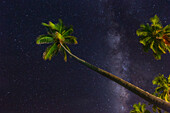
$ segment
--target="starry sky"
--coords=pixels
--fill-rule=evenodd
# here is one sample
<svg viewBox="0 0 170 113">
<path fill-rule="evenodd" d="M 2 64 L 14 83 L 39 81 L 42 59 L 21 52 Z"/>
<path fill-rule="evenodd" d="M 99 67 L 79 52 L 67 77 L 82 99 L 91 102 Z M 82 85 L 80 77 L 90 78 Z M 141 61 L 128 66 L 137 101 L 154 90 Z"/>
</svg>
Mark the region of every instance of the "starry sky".
<svg viewBox="0 0 170 113">
<path fill-rule="evenodd" d="M 170 54 L 162 55 L 162 61 L 156 61 L 153 56 L 151 51 L 148 53 L 144 53 L 135 32 L 139 27 L 140 24 L 149 22 L 149 18 L 154 16 L 156 14 L 159 16 L 163 26 L 169 24 L 170 16 L 168 12 L 170 9 L 170 0 L 1 0 L 0 5 L 0 90 L 0 113 L 128 113 L 134 103 L 145 102 L 140 98 L 117 84 L 80 64 L 70 57 L 67 63 L 65 63 L 62 56 L 55 57 L 50 61 L 43 61 L 42 54 L 47 45 L 36 45 L 35 41 L 38 36 L 47 32 L 41 23 L 50 21 L 57 23 L 59 18 L 61 18 L 65 25 L 74 25 L 74 34 L 78 39 L 78 45 L 73 46 L 69 46 L 74 54 L 83 59 L 124 79 L 152 93 L 154 90 L 152 83 L 153 78 L 160 73 L 166 76 L 170 75 Z"/>
</svg>

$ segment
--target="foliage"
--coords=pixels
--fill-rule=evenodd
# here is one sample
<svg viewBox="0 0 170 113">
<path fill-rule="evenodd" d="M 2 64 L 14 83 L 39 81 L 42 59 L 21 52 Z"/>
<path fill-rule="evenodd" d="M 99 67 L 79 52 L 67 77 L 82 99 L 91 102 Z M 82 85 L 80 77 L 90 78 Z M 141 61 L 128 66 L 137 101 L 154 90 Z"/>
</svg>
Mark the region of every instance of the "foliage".
<svg viewBox="0 0 170 113">
<path fill-rule="evenodd" d="M 148 24 L 148 22 L 145 26 L 144 24 L 140 25 L 140 27 L 136 32 L 140 39 L 140 43 L 144 44 L 143 45 L 143 48 L 145 52 L 148 52 L 150 48 L 153 52 L 155 59 L 160 60 L 162 54 L 166 54 L 166 51 L 169 51 L 170 54 L 170 25 L 168 25 L 163 28 L 163 27 L 157 15 L 156 15 L 150 19 L 151 23 L 151 25 Z M 152 81 L 153 85 L 157 85 L 156 89 L 155 87 L 155 92 L 152 94 L 168 102 L 170 102 L 170 74 L 167 80 L 162 73 L 158 75 L 160 76 L 154 77 L 156 78 Z M 159 111 L 157 112 L 160 113 L 161 113 L 161 109 L 155 105 L 154 104 L 152 108 L 153 112 Z"/>
<path fill-rule="evenodd" d="M 153 56 L 154 54 L 155 59 L 160 60 L 162 54 L 166 54 L 166 51 L 169 51 L 170 53 L 170 25 L 168 25 L 163 28 L 163 27 L 157 15 L 153 16 L 155 17 L 150 18 L 151 24 L 150 26 L 148 22 L 146 25 L 142 24 L 141 24 L 139 29 L 136 32 L 136 33 L 139 37 L 140 39 L 140 43 L 143 44 L 143 48 L 145 52 L 148 52 L 150 48 L 153 52 Z"/>
<path fill-rule="evenodd" d="M 133 107 L 134 109 L 129 112 L 131 113 L 150 113 L 150 111 L 146 109 L 146 105 L 145 104 L 141 104 L 140 101 L 138 104 L 134 104 Z"/>
<path fill-rule="evenodd" d="M 146 93 L 143 93 L 143 90 L 139 88 L 137 89 L 138 88 L 135 89 L 134 86 L 128 86 L 129 82 L 123 80 L 118 77 L 107 72 L 101 69 L 96 67 L 81 59 L 71 53 L 70 50 L 66 44 L 77 44 L 77 38 L 70 35 L 74 32 L 72 26 L 68 27 L 64 26 L 62 21 L 63 20 L 59 19 L 59 23 L 55 24 L 51 22 L 47 23 L 43 23 L 41 24 L 47 28 L 47 34 L 45 35 L 41 35 L 37 38 L 36 43 L 37 44 L 52 44 L 48 46 L 43 54 L 44 61 L 48 59 L 51 60 L 53 56 L 57 55 L 58 51 L 59 52 L 64 55 L 64 60 L 67 61 L 67 56 L 66 52 L 69 54 L 81 63 L 85 65 L 89 68 L 103 75 L 108 78 L 110 77 L 112 78 L 111 80 L 115 81 L 126 88 L 133 87 L 133 88 L 138 91 L 142 91 L 139 95 L 141 94 L 145 96 Z M 160 59 L 162 54 L 166 53 L 167 49 L 170 53 L 170 38 L 169 40 L 170 27 L 169 25 L 164 28 L 162 26 L 160 22 L 158 17 L 155 15 L 151 20 L 152 23 L 150 27 L 149 24 L 145 25 L 141 25 L 141 28 L 137 30 L 137 34 L 140 38 L 140 42 L 144 45 L 144 49 L 148 51 L 150 47 L 154 52 L 154 54 L 156 59 Z M 153 84 L 160 86 L 155 91 L 154 95 L 158 96 L 159 98 L 164 99 L 169 102 L 169 92 L 168 94 L 169 88 L 170 78 L 169 76 L 168 81 L 160 77 L 161 78 L 156 78 L 153 82 Z M 147 105 L 139 103 L 134 105 L 134 110 L 131 111 L 131 113 L 151 113 L 144 107 Z M 164 109 L 166 109 L 167 108 L 160 106 L 162 105 L 159 105 L 163 103 L 161 102 L 156 103 L 152 100 L 148 102 L 152 102 Z M 154 106 L 153 108 L 160 110 L 158 107 Z M 133 92 L 138 95 L 134 90 L 130 90 Z M 150 94 L 149 94 L 152 99 L 154 96 Z M 122 85 L 122 84 L 126 84 L 127 85 Z"/>
<path fill-rule="evenodd" d="M 157 85 L 157 87 L 155 89 L 154 95 L 168 102 L 170 102 L 170 74 L 169 77 L 166 79 L 163 74 L 159 74 L 159 76 L 155 77 L 156 78 L 152 81 L 153 85 Z M 161 109 L 154 105 L 153 104 L 153 108 L 152 106 L 154 112 L 156 112 L 156 110 L 160 111 Z"/>
<path fill-rule="evenodd" d="M 64 60 L 67 61 L 67 56 L 66 52 L 62 46 L 61 47 L 61 43 L 68 51 L 70 51 L 69 47 L 65 44 L 77 44 L 77 38 L 73 36 L 70 35 L 73 33 L 73 29 L 72 26 L 68 27 L 64 26 L 62 21 L 60 18 L 59 21 L 57 24 L 55 24 L 51 22 L 48 23 L 50 24 L 43 23 L 41 24 L 47 28 L 47 34 L 45 35 L 41 35 L 37 38 L 36 43 L 37 44 L 53 44 L 49 46 L 48 46 L 43 54 L 43 59 L 46 60 L 48 59 L 51 60 L 53 56 L 57 55 L 58 51 L 59 52 L 64 55 Z"/>
<path fill-rule="evenodd" d="M 156 89 L 155 87 L 155 92 L 152 94 L 168 102 L 170 102 L 170 74 L 168 78 L 165 78 L 163 74 L 159 74 L 159 76 L 155 77 L 153 81 L 152 80 L 153 85 L 157 85 Z M 142 104 L 141 106 L 140 102 L 138 105 L 136 104 L 135 103 L 133 107 L 136 108 L 129 113 L 146 113 L 144 112 L 138 112 L 136 111 L 140 111 L 143 107 L 143 109 L 145 108 L 145 104 Z M 157 112 L 160 113 L 161 113 L 161 109 L 155 105 L 154 104 L 152 108 L 153 112 L 159 111 Z M 134 112 L 135 110 L 136 112 Z"/>
<path fill-rule="evenodd" d="M 160 98 L 168 102 L 170 102 L 170 96 L 169 98 L 170 94 L 169 96 L 170 86 L 170 74 L 167 80 L 166 78 L 165 78 L 163 74 L 161 75 L 160 73 L 159 76 L 155 77 L 156 78 L 152 81 L 153 85 L 157 85 L 157 87 L 155 89 L 154 95 L 155 95 Z"/>
</svg>

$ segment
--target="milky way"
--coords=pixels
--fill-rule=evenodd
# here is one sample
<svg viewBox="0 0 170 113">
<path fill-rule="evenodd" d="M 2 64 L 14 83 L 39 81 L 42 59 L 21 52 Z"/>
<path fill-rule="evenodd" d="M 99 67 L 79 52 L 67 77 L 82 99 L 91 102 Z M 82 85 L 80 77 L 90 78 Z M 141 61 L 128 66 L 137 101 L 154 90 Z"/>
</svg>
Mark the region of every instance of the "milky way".
<svg viewBox="0 0 170 113">
<path fill-rule="evenodd" d="M 78 45 L 74 46 L 69 46 L 74 54 L 81 58 L 126 80 L 148 91 L 153 92 L 152 79 L 159 73 L 163 73 L 166 77 L 170 72 L 170 63 L 169 54 L 163 55 L 161 61 L 156 61 L 151 52 L 147 53 L 147 54 L 142 51 L 142 47 L 135 33 L 136 29 L 138 29 L 140 24 L 148 22 L 149 18 L 156 14 L 160 17 L 163 25 L 167 25 L 170 20 L 169 11 L 170 0 L 127 0 L 49 0 L 3 0 L 0 4 L 0 43 L 1 41 L 0 50 L 0 113 L 83 113 L 128 113 L 132 107 L 133 104 L 143 100 L 130 92 L 119 85 L 79 64 L 71 58 L 69 58 L 67 63 L 64 62 L 62 56 L 53 57 L 52 61 L 44 61 L 42 58 L 42 54 L 45 49 L 46 45 L 40 46 L 36 45 L 35 41 L 38 36 L 47 32 L 41 24 L 41 23 L 51 21 L 56 23 L 60 17 L 66 25 L 74 25 L 74 34 L 78 39 Z"/>
<path fill-rule="evenodd" d="M 158 13 L 161 15 L 158 10 L 161 4 L 166 4 L 167 6 L 167 2 L 158 3 L 156 2 L 151 5 L 152 4 L 145 4 L 145 2 L 137 1 L 136 0 L 130 1 L 120 0 L 122 1 L 115 1 L 101 0 L 100 11 L 99 10 L 100 13 L 103 17 L 103 19 L 107 25 L 108 29 L 106 37 L 107 42 L 109 46 L 108 46 L 110 50 L 107 57 L 107 61 L 109 66 L 109 70 L 114 74 L 128 81 L 133 81 L 138 85 L 142 85 L 142 83 L 148 87 L 146 84 L 148 84 L 151 86 L 151 81 L 159 72 L 155 73 L 155 75 L 153 74 L 155 69 L 151 68 L 152 63 L 148 62 L 142 63 L 144 62 L 136 61 L 135 61 L 139 63 L 134 63 L 134 58 L 139 56 L 132 57 L 135 52 L 135 48 L 140 51 L 141 57 L 143 54 L 143 52 L 140 46 L 129 46 L 127 42 L 131 42 L 128 40 L 136 40 L 135 32 L 138 26 L 134 24 L 137 23 L 144 17 L 148 17 L 147 15 L 151 13 L 153 15 Z M 113 94 L 115 94 L 112 100 L 113 101 L 114 101 L 113 105 L 113 111 L 121 113 L 124 113 L 130 111 L 130 103 L 132 102 L 132 98 L 130 92 L 129 92 L 124 88 L 112 82 L 109 82 L 110 86 L 110 91 L 115 93 Z M 130 30 L 131 35 L 127 34 L 129 33 L 129 29 L 126 29 L 128 24 L 129 25 L 131 26 L 131 32 Z M 140 76 L 138 80 L 139 81 L 135 81 L 137 73 Z M 148 11 L 148 8 L 152 8 L 150 9 L 154 11 L 151 11 L 146 14 L 145 12 Z M 159 65 L 161 68 L 158 70 L 163 69 L 163 68 L 165 64 L 163 65 Z M 165 17 L 165 22 L 166 24 L 166 19 L 170 17 Z M 118 4 L 121 5 L 117 9 Z M 154 62 L 155 61 L 152 57 L 152 61 Z M 125 48 L 121 47 L 125 45 Z M 164 11 L 160 11 L 165 13 Z M 131 51 L 133 51 L 132 55 Z M 149 17 L 148 20 L 146 21 L 149 21 Z M 148 82 L 150 79 L 149 84 Z M 123 19 L 126 18 L 126 20 Z"/>
<path fill-rule="evenodd" d="M 108 27 L 108 29 L 106 37 L 105 37 L 107 41 L 109 49 L 110 50 L 107 57 L 106 62 L 108 62 L 110 72 L 115 74 L 122 78 L 127 79 L 128 77 L 127 73 L 129 64 L 128 56 L 128 48 L 126 48 L 126 51 L 122 51 L 121 44 L 122 39 L 120 38 L 123 38 L 123 34 L 121 33 L 122 34 L 118 33 L 121 32 L 115 29 L 120 25 L 114 21 L 115 16 L 115 12 L 111 11 L 111 9 L 110 8 L 104 9 L 106 8 L 101 8 L 100 11 L 103 15 L 103 19 L 107 20 L 109 23 L 107 27 Z M 126 103 L 129 99 L 129 94 L 125 88 L 121 87 L 122 86 L 116 84 L 111 81 L 108 83 L 110 87 L 110 92 L 114 93 L 114 97 L 113 94 L 111 100 L 113 103 L 111 104 L 113 104 L 112 108 L 114 112 L 124 113 L 129 111 L 128 107 L 129 105 L 126 104 Z M 103 7 L 107 4 L 107 1 L 106 1 L 101 2 L 101 3 Z"/>
</svg>

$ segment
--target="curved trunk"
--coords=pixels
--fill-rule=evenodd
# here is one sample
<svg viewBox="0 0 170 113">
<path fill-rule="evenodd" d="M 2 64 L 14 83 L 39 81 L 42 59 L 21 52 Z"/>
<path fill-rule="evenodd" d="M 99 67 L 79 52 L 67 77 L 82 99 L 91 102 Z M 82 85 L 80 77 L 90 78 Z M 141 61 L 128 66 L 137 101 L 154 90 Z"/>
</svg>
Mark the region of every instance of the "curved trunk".
<svg viewBox="0 0 170 113">
<path fill-rule="evenodd" d="M 167 102 L 151 94 L 136 86 L 116 76 L 108 72 L 93 65 L 79 58 L 70 52 L 60 43 L 61 45 L 65 50 L 70 55 L 80 63 L 95 71 L 104 76 L 117 83 L 127 89 L 139 96 L 150 103 L 151 103 L 166 111 L 170 112 L 170 103 Z"/>
</svg>

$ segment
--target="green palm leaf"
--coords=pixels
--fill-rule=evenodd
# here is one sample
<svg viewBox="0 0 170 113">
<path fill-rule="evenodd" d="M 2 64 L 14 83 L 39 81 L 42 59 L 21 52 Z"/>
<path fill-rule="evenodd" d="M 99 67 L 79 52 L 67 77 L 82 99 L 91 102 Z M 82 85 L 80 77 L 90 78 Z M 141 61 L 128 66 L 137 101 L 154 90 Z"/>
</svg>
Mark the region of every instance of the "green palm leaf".
<svg viewBox="0 0 170 113">
<path fill-rule="evenodd" d="M 146 105 L 145 104 L 141 104 L 140 101 L 138 104 L 134 104 L 133 107 L 134 109 L 129 112 L 131 113 L 150 113 L 150 111 L 146 109 Z"/>
<path fill-rule="evenodd" d="M 170 46 L 167 46 L 166 48 L 169 52 L 170 54 Z"/>
<path fill-rule="evenodd" d="M 155 89 L 154 95 L 156 95 L 162 99 L 167 100 L 165 101 L 169 101 L 168 98 L 169 94 L 169 90 L 170 86 L 169 87 L 170 83 L 169 85 L 169 79 L 170 75 L 167 80 L 166 78 L 165 78 L 163 74 L 161 75 L 160 73 L 159 76 L 155 77 L 156 78 L 152 81 L 153 85 L 157 85 L 157 87 Z"/>
<path fill-rule="evenodd" d="M 168 84 L 170 84 L 170 75 L 168 78 Z"/>
<path fill-rule="evenodd" d="M 67 54 L 63 47 L 61 47 L 60 50 L 61 54 L 64 55 L 64 61 L 67 62 Z"/>
<path fill-rule="evenodd" d="M 162 26 L 160 20 L 156 14 L 154 17 L 150 18 L 150 20 L 152 23 L 152 25 L 155 25 Z"/>
<path fill-rule="evenodd" d="M 44 60 L 48 60 L 47 59 L 51 60 L 52 56 L 54 56 L 54 53 L 55 55 L 57 51 L 58 53 L 58 47 L 55 42 L 54 44 L 48 47 L 47 48 L 45 52 L 44 51 L 43 56 Z"/>
<path fill-rule="evenodd" d="M 149 42 L 150 39 L 151 41 L 151 37 L 147 37 L 145 38 L 140 40 L 140 43 L 144 45 L 145 47 L 148 41 Z"/>
<path fill-rule="evenodd" d="M 170 35 L 170 25 L 168 25 L 164 27 L 163 30 L 165 33 L 165 34 Z M 169 35 L 169 37 L 170 37 L 170 36 Z"/>
<path fill-rule="evenodd" d="M 56 48 L 52 54 L 50 54 L 49 59 L 50 61 L 52 58 L 52 57 L 58 54 L 59 50 L 58 46 L 57 45 L 57 50 Z"/>
<path fill-rule="evenodd" d="M 159 49 L 165 54 L 166 54 L 166 48 L 164 43 L 160 42 L 158 45 Z"/>
<path fill-rule="evenodd" d="M 50 21 L 49 22 L 49 27 L 53 30 L 59 31 L 58 30 L 58 29 L 55 24 Z"/>
<path fill-rule="evenodd" d="M 64 24 L 63 26 L 63 22 L 60 18 L 59 20 L 59 21 L 60 22 L 55 25 L 59 28 L 58 31 L 59 33 L 63 33 L 62 32 L 65 28 Z"/>
<path fill-rule="evenodd" d="M 67 28 L 67 29 L 63 34 L 64 37 L 71 35 L 73 33 L 73 29 L 74 28 L 71 27 Z"/>
<path fill-rule="evenodd" d="M 76 37 L 72 36 L 69 36 L 65 37 L 65 43 L 70 44 L 78 44 L 77 39 Z"/>
<path fill-rule="evenodd" d="M 53 37 L 46 35 L 41 35 L 37 38 L 36 43 L 37 44 L 45 44 L 54 43 L 54 41 Z"/>
<path fill-rule="evenodd" d="M 65 44 L 63 44 L 66 49 L 70 52 L 71 52 L 71 51 L 67 45 Z"/>
<path fill-rule="evenodd" d="M 45 23 L 42 23 L 43 26 L 48 27 L 49 27 L 49 25 Z"/>
<path fill-rule="evenodd" d="M 154 45 L 156 45 L 154 40 L 153 40 L 150 46 L 150 47 L 156 55 L 157 52 L 155 48 Z"/>
<path fill-rule="evenodd" d="M 64 53 L 64 61 L 67 62 L 67 54 L 65 50 Z"/>
</svg>

